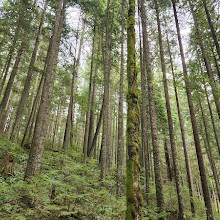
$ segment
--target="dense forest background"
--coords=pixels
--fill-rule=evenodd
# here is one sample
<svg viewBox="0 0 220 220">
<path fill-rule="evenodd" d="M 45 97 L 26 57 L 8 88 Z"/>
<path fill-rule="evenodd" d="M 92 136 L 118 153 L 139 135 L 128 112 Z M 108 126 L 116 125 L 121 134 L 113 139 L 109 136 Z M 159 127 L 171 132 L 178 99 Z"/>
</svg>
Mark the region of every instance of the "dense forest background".
<svg viewBox="0 0 220 220">
<path fill-rule="evenodd" d="M 220 126 L 219 122 L 220 116 L 220 0 L 136 0 L 8 0 L 0 0 L 0 7 L 0 170 L 0 219 L 7 219 L 154 219 L 220 219 Z"/>
</svg>

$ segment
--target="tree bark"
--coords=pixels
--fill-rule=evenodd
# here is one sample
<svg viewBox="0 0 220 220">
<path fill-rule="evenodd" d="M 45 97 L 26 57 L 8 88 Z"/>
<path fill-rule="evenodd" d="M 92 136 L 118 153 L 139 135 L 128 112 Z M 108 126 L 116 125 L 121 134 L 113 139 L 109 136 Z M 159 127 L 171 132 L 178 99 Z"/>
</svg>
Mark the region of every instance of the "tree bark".
<svg viewBox="0 0 220 220">
<path fill-rule="evenodd" d="M 163 212 L 164 208 L 163 186 L 162 185 L 161 167 L 160 156 L 160 149 L 158 135 L 157 122 L 156 117 L 156 113 L 154 97 L 153 88 L 153 79 L 151 66 L 150 53 L 148 35 L 147 31 L 146 16 L 146 11 L 145 7 L 144 2 L 143 0 L 139 0 L 140 2 L 140 8 L 142 25 L 143 39 L 143 51 L 145 55 L 146 59 L 146 63 L 145 64 L 147 76 L 148 92 L 149 108 L 150 114 L 151 132 L 153 149 L 154 169 L 155 177 L 156 193 L 157 201 L 158 213 Z"/>
<path fill-rule="evenodd" d="M 124 84 L 124 34 L 125 24 L 124 11 L 124 7 L 125 1 L 121 0 L 121 46 L 120 65 L 120 80 L 119 95 L 118 114 L 118 132 L 117 153 L 116 161 L 117 167 L 117 178 L 116 193 L 119 198 L 122 194 L 122 171 L 124 147 L 124 127 L 123 123 L 124 123 L 123 107 L 124 93 L 123 89 L 124 87 L 123 82 Z"/>
<path fill-rule="evenodd" d="M 44 143 L 46 136 L 48 128 L 48 121 L 50 110 L 50 106 L 51 102 L 55 76 L 58 56 L 59 47 L 61 38 L 61 35 L 63 27 L 65 7 L 65 0 L 58 0 L 56 15 L 55 23 L 51 43 L 51 47 L 49 51 L 48 61 L 47 66 L 42 94 L 41 101 L 39 109 L 35 126 L 34 134 L 30 151 L 29 156 L 27 167 L 25 174 L 25 179 L 27 179 L 38 174 L 40 170 L 44 147 Z"/>
<path fill-rule="evenodd" d="M 141 79 L 141 92 L 142 96 L 141 103 L 142 101 L 141 108 L 141 135 L 142 141 L 141 160 L 142 165 L 144 160 L 145 174 L 145 183 L 146 195 L 146 199 L 147 205 L 149 202 L 149 197 L 148 195 L 150 191 L 149 181 L 150 175 L 149 158 L 148 139 L 148 128 L 147 109 L 147 102 L 146 104 L 147 97 L 146 78 L 145 69 L 143 65 L 143 63 L 146 63 L 146 58 L 145 56 L 143 57 L 141 37 L 140 25 L 139 23 L 140 51 L 140 59 Z M 138 9 L 140 12 L 140 0 L 138 3 Z"/>
<path fill-rule="evenodd" d="M 96 77 L 98 69 L 98 65 L 96 63 L 95 73 L 93 77 L 92 84 L 92 89 L 93 87 L 91 102 L 90 114 L 89 131 L 88 136 L 87 153 L 87 157 L 88 155 L 88 154 L 90 147 L 92 143 L 92 141 L 94 134 L 94 113 L 95 109 L 96 95 Z"/>
<path fill-rule="evenodd" d="M 32 119 L 32 121 L 34 120 L 37 109 L 37 107 L 39 103 L 42 92 L 43 85 L 44 79 L 44 75 L 42 75 L 41 78 L 37 91 L 32 107 L 32 109 L 28 119 L 27 123 L 25 127 L 25 131 L 22 139 L 21 146 L 24 146 L 27 134 L 28 134 L 28 129 L 30 125 Z M 32 129 L 30 127 L 29 132 L 29 134 Z M 30 144 L 29 142 L 26 143 Z"/>
<path fill-rule="evenodd" d="M 167 144 L 167 141 L 165 129 L 164 128 L 163 134 L 164 132 L 164 141 L 163 139 L 164 145 L 164 149 L 165 157 L 167 168 L 167 175 L 170 182 L 172 182 L 173 178 L 171 164 L 170 159 L 169 152 Z"/>
<path fill-rule="evenodd" d="M 93 73 L 94 59 L 95 41 L 95 25 L 94 23 L 93 34 L 92 51 L 91 61 L 90 74 L 89 86 L 88 97 L 88 108 L 86 114 L 86 120 L 85 129 L 84 142 L 83 146 L 84 154 L 84 162 L 86 162 L 88 147 L 89 143 L 88 145 L 89 134 L 90 120 L 91 100 L 92 96 L 91 97 L 92 85 L 92 77 Z"/>
<path fill-rule="evenodd" d="M 109 111 L 108 107 L 109 101 L 109 95 L 110 87 L 109 76 L 110 78 L 109 72 L 110 68 L 109 67 L 110 63 L 109 46 L 109 18 L 110 4 L 110 0 L 107 1 L 106 22 L 105 42 L 105 53 L 103 53 L 105 65 L 104 66 L 104 93 L 103 112 L 103 132 L 102 139 L 101 158 L 101 179 L 105 179 L 106 173 L 107 162 L 106 159 L 108 134 L 109 122 Z"/>
<path fill-rule="evenodd" d="M 88 157 L 91 157 L 91 154 L 94 149 L 96 145 L 98 136 L 100 131 L 101 126 L 103 117 L 103 113 L 104 101 L 104 97 L 103 100 L 101 109 L 100 114 L 98 121 L 97 128 L 96 126 L 96 131 L 91 144 L 89 147 L 88 152 Z"/>
<path fill-rule="evenodd" d="M 128 16 L 127 39 L 127 72 L 128 86 L 127 101 L 128 105 L 127 110 L 127 147 L 128 153 L 127 158 L 127 162 L 126 193 L 126 200 L 127 204 L 126 215 L 126 220 L 132 220 L 130 219 L 141 220 L 142 218 L 142 196 L 140 190 L 140 160 L 139 162 L 140 154 L 140 129 L 139 120 L 140 116 L 138 100 L 137 77 L 135 43 L 135 0 L 129 0 Z"/>
</svg>

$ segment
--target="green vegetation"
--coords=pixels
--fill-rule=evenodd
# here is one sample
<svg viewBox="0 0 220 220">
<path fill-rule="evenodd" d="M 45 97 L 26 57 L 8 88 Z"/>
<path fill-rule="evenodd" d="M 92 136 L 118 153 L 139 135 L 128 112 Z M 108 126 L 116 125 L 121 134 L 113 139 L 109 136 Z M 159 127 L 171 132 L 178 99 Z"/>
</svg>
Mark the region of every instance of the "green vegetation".
<svg viewBox="0 0 220 220">
<path fill-rule="evenodd" d="M 1 137 L 0 148 L 0 156 L 1 164 L 6 153 L 13 155 L 15 158 L 15 171 L 11 176 L 6 178 L 2 177 L 0 179 L 1 186 L 0 193 L 0 219 L 59 219 L 71 217 L 78 219 L 114 219 L 123 218 L 125 210 L 125 202 L 124 197 L 118 199 L 115 195 L 115 188 L 116 184 L 115 177 L 115 168 L 113 168 L 102 184 L 99 182 L 100 174 L 96 160 L 89 160 L 87 164 L 83 164 L 83 155 L 80 147 L 75 145 L 73 149 L 69 150 L 64 160 L 63 155 L 50 149 L 51 143 L 47 142 L 45 149 L 45 154 L 42 165 L 43 172 L 36 178 L 32 178 L 30 182 L 24 181 L 24 174 L 28 157 L 28 150 Z"/>
</svg>

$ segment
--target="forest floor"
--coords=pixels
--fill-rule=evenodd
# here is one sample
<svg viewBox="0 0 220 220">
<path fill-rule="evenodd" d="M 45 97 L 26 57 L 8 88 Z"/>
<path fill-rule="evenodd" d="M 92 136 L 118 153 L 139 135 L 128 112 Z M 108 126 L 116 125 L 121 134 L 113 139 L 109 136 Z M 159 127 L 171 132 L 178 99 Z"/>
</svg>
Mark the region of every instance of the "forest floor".
<svg viewBox="0 0 220 220">
<path fill-rule="evenodd" d="M 21 220 L 26 219 L 103 219 L 124 219 L 125 207 L 125 197 L 120 198 L 116 198 L 115 193 L 116 186 L 115 167 L 109 173 L 104 182 L 99 181 L 100 174 L 96 160 L 89 159 L 86 164 L 83 161 L 82 149 L 76 145 L 73 149 L 69 150 L 63 163 L 64 157 L 62 151 L 54 150 L 50 149 L 50 143 L 46 144 L 42 166 L 42 170 L 39 176 L 28 183 L 23 180 L 28 157 L 28 150 L 7 140 L 6 138 L 0 137 L 0 164 L 7 153 L 16 157 L 13 175 L 7 178 L 2 176 L 0 178 L 0 219 L 17 219 Z"/>
<path fill-rule="evenodd" d="M 0 138 L 0 219 L 7 220 L 30 220 L 39 219 L 44 220 L 65 219 L 94 220 L 120 220 L 125 219 L 125 212 L 126 208 L 125 197 L 125 169 L 123 173 L 123 196 L 119 198 L 116 197 L 116 166 L 110 169 L 104 181 L 100 181 L 100 171 L 97 160 L 89 159 L 84 163 L 83 155 L 81 146 L 75 146 L 69 149 L 64 159 L 63 150 L 57 146 L 51 149 L 51 143 L 46 141 L 43 160 L 40 175 L 32 179 L 31 182 L 24 181 L 24 175 L 28 157 L 29 150 L 17 144 L 13 143 L 1 135 Z M 177 219 L 177 202 L 174 182 L 164 181 L 164 197 L 167 211 L 161 214 L 157 214 L 154 182 L 152 178 L 150 184 L 149 205 L 143 204 L 143 219 L 158 219 L 161 215 L 167 219 Z M 206 220 L 203 201 L 195 198 L 197 210 L 197 217 L 191 218 L 190 205 L 188 195 L 188 189 L 184 186 L 183 191 L 185 203 L 187 219 Z M 12 175 L 6 177 L 1 173 L 6 155 L 11 155 L 14 159 L 15 164 Z M 145 186 L 144 169 L 142 169 L 141 182 L 141 189 L 143 197 L 143 201 L 145 201 L 144 186 Z M 219 216 L 215 210 L 216 220 Z"/>
</svg>

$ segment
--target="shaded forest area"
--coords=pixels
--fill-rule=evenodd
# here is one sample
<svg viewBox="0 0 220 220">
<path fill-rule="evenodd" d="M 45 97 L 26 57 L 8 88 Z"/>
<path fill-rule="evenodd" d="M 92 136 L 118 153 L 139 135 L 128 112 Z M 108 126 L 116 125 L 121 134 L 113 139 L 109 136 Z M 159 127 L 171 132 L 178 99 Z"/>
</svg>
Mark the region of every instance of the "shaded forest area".
<svg viewBox="0 0 220 220">
<path fill-rule="evenodd" d="M 1 0 L 0 5 L 0 187 L 0 219 L 98 219 L 106 220 L 121 219 L 131 220 L 152 219 L 201 219 L 216 220 L 220 219 L 220 74 L 220 0 L 128 0 Z"/>
</svg>

